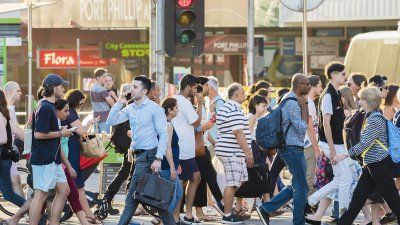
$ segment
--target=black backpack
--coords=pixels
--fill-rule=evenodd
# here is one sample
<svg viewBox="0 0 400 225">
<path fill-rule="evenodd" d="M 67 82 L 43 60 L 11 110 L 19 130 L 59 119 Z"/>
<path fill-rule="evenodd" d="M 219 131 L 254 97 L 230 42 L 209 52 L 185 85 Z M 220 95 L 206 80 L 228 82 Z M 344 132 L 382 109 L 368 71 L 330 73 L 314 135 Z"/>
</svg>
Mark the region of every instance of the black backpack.
<svg viewBox="0 0 400 225">
<path fill-rule="evenodd" d="M 128 137 L 127 133 L 130 129 L 130 126 L 129 121 L 124 121 L 126 122 L 114 126 L 114 131 L 111 137 L 111 142 L 115 147 L 115 152 L 118 153 L 124 154 L 129 148 L 131 143 L 131 139 L 132 138 Z"/>
<path fill-rule="evenodd" d="M 363 124 L 365 117 L 365 112 L 360 110 L 356 110 L 351 113 L 351 115 L 346 118 L 344 122 L 343 136 L 344 144 L 347 150 L 351 149 L 354 146 L 360 141 L 360 137 Z M 355 159 L 362 162 L 362 159 L 357 156 Z"/>
</svg>

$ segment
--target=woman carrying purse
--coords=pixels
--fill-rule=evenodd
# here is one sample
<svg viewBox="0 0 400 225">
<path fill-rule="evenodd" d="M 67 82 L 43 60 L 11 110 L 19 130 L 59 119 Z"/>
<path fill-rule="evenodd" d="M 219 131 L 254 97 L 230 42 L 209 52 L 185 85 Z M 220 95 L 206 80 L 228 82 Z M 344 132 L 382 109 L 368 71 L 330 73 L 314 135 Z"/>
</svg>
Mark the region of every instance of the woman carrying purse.
<svg viewBox="0 0 400 225">
<path fill-rule="evenodd" d="M 96 217 L 90 208 L 86 197 L 84 180 L 80 166 L 81 145 L 79 139 L 82 137 L 86 136 L 88 131 L 92 125 L 96 123 L 98 118 L 95 118 L 89 121 L 87 125 L 83 126 L 77 112 L 81 109 L 84 103 L 86 98 L 84 94 L 79 90 L 74 89 L 67 92 L 64 98 L 69 102 L 69 115 L 66 120 L 62 121 L 62 126 L 68 126 L 69 128 L 76 127 L 76 130 L 73 134 L 69 139 L 68 145 L 69 151 L 68 159 L 77 174 L 77 176 L 75 180 L 75 184 L 78 189 L 79 196 L 79 200 L 84 212 L 89 220 L 89 222 L 99 224 L 101 223 Z"/>
</svg>

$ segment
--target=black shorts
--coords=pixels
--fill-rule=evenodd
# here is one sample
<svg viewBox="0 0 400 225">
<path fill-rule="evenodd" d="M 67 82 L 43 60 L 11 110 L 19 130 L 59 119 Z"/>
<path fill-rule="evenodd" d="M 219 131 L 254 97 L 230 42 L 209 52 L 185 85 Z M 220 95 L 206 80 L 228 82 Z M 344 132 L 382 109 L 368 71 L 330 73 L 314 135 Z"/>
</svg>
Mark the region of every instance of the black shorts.
<svg viewBox="0 0 400 225">
<path fill-rule="evenodd" d="M 180 160 L 180 164 L 182 171 L 180 175 L 179 174 L 179 179 L 185 181 L 192 180 L 193 178 L 193 173 L 198 172 L 199 170 L 196 163 L 195 158 L 191 158 L 193 159 L 184 160 Z"/>
</svg>

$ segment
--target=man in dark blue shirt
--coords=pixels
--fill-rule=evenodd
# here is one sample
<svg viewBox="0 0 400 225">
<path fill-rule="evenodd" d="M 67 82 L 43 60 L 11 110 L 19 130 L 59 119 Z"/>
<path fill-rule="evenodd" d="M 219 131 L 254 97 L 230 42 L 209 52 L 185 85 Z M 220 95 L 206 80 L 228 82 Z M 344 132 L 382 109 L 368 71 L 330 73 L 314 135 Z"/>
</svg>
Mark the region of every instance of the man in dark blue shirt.
<svg viewBox="0 0 400 225">
<path fill-rule="evenodd" d="M 29 224 L 34 225 L 39 223 L 42 207 L 47 198 L 48 190 L 56 188 L 57 194 L 52 206 L 50 220 L 50 224 L 59 224 L 59 218 L 69 192 L 66 176 L 62 168 L 60 154 L 60 137 L 69 137 L 73 132 L 64 127 L 60 130 L 59 128 L 54 104 L 56 100 L 63 97 L 65 90 L 63 86 L 70 83 L 55 74 L 49 74 L 43 81 L 42 85 L 43 89 L 43 98 L 39 103 L 34 117 L 34 121 L 32 127 L 34 134 L 32 142 L 32 151 L 30 161 L 32 165 L 34 196 L 29 212 L 30 217 Z"/>
</svg>

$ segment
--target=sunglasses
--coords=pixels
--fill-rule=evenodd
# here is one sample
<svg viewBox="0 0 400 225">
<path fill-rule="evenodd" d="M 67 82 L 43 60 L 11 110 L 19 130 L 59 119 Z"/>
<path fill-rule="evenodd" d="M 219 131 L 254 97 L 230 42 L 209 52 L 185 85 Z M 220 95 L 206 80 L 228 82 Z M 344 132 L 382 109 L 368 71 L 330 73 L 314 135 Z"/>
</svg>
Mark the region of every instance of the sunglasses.
<svg viewBox="0 0 400 225">
<path fill-rule="evenodd" d="M 388 90 L 388 86 L 381 86 L 383 87 L 379 87 L 380 92 L 381 91 L 384 90 Z"/>
</svg>

